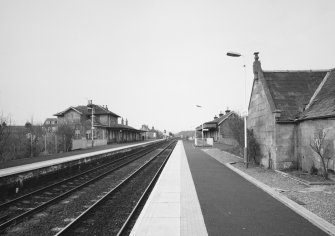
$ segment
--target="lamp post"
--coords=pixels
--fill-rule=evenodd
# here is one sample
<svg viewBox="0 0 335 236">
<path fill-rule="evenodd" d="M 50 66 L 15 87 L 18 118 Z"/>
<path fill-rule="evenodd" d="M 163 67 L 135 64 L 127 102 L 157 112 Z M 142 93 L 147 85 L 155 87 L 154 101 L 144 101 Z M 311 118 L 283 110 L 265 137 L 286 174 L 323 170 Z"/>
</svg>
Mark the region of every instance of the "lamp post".
<svg viewBox="0 0 335 236">
<path fill-rule="evenodd" d="M 204 138 L 203 125 L 203 121 L 201 125 L 202 125 L 202 145 L 203 147 Z M 197 106 L 196 107 L 201 108 L 203 107 L 199 105 L 195 105 Z M 196 133 L 195 132 L 195 134 L 196 134 Z"/>
<path fill-rule="evenodd" d="M 92 148 L 94 147 L 94 109 L 92 105 L 91 111 L 92 109 L 91 120 L 91 134 Z"/>
<path fill-rule="evenodd" d="M 42 127 L 43 131 L 45 132 L 44 137 L 44 149 L 45 147 L 44 153 L 46 156 L 47 152 L 47 128 L 46 127 Z"/>
<path fill-rule="evenodd" d="M 235 52 L 227 52 L 227 54 L 225 55 L 232 57 L 243 57 L 244 79 L 244 98 L 245 112 L 243 112 L 244 122 L 244 161 L 246 168 L 248 168 L 248 164 L 247 149 L 247 122 L 248 110 L 246 96 L 246 68 L 245 59 L 243 55 L 239 53 Z"/>
<path fill-rule="evenodd" d="M 92 100 L 89 100 L 88 110 L 89 109 L 91 109 L 91 139 L 92 149 L 94 146 L 94 133 L 93 135 L 94 131 L 94 110 Z"/>
</svg>

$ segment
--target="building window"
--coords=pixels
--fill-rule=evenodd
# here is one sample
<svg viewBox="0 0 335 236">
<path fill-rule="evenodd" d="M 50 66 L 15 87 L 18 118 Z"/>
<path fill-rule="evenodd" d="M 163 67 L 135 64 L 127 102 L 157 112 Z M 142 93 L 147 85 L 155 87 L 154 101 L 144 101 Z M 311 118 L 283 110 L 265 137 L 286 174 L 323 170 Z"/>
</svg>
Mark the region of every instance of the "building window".
<svg viewBox="0 0 335 236">
<path fill-rule="evenodd" d="M 75 139 L 80 139 L 80 131 L 81 130 L 77 129 L 75 131 Z"/>
<path fill-rule="evenodd" d="M 87 130 L 86 133 L 86 139 L 89 140 L 91 139 L 91 130 Z"/>
<path fill-rule="evenodd" d="M 86 138 L 87 140 L 91 140 L 92 138 L 91 134 L 91 130 L 87 130 L 86 133 Z M 93 130 L 93 138 L 96 139 L 97 139 L 97 130 Z"/>
</svg>

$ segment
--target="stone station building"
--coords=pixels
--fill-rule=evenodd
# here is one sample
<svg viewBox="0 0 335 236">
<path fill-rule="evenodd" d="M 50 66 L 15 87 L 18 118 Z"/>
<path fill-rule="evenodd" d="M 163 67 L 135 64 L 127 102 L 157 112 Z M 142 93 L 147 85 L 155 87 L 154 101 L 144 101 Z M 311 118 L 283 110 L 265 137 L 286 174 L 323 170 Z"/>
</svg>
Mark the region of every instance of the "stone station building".
<svg viewBox="0 0 335 236">
<path fill-rule="evenodd" d="M 218 118 L 216 115 L 213 120 L 203 123 L 204 134 L 204 138 L 213 138 L 213 141 L 223 143 L 229 145 L 236 145 L 237 143 L 235 139 L 233 138 L 230 127 L 229 126 L 229 119 L 233 119 L 236 115 L 235 113 L 227 109 L 224 115 L 221 111 Z M 202 125 L 201 125 L 196 128 L 197 132 L 202 132 Z"/>
<path fill-rule="evenodd" d="M 335 122 L 335 69 L 327 70 L 278 71 L 263 71 L 259 60 L 258 53 L 255 53 L 255 60 L 253 66 L 254 78 L 248 112 L 247 127 L 254 130 L 254 134 L 260 145 L 261 164 L 275 169 L 283 169 L 287 168 L 298 167 L 306 171 L 310 171 L 312 166 L 320 169 L 320 160 L 314 151 L 311 149 L 310 144 L 318 131 L 322 130 L 327 133 L 325 143 L 328 143 L 329 154 L 332 159 L 329 163 L 329 168 L 334 170 Z"/>
<path fill-rule="evenodd" d="M 70 107 L 63 111 L 56 114 L 57 118 L 57 125 L 69 125 L 75 129 L 75 135 L 72 141 L 72 150 L 77 149 L 83 149 L 92 146 L 92 108 L 93 110 L 93 145 L 96 146 L 105 145 L 111 143 L 115 143 L 132 142 L 141 140 L 141 134 L 143 131 L 136 129 L 128 125 L 128 120 L 121 119 L 121 123 L 117 122 L 120 116 L 110 111 L 107 106 L 102 106 L 90 103 L 86 106 L 82 106 Z"/>
</svg>

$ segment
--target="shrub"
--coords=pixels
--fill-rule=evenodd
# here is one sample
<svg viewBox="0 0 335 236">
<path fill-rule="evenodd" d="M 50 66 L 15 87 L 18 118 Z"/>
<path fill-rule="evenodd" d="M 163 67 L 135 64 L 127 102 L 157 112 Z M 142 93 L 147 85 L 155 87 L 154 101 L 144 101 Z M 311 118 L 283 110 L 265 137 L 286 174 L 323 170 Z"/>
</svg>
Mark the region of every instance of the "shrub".
<svg viewBox="0 0 335 236">
<path fill-rule="evenodd" d="M 242 117 L 240 116 L 235 116 L 229 120 L 229 126 L 231 131 L 232 137 L 236 140 L 238 144 L 238 148 L 243 157 L 244 141 L 244 121 Z M 254 138 L 254 133 L 252 129 L 248 129 L 247 132 L 248 150 L 248 158 L 249 162 L 253 162 L 258 165 L 260 164 L 260 159 L 259 155 L 260 151 L 260 146 L 255 137 Z"/>
<path fill-rule="evenodd" d="M 317 175 L 318 173 L 318 169 L 315 167 L 314 162 L 310 169 L 310 174 L 313 175 Z"/>
<path fill-rule="evenodd" d="M 260 150 L 260 146 L 255 137 L 252 129 L 248 129 L 247 131 L 248 149 L 248 158 L 249 162 L 253 161 L 255 164 L 259 165 L 260 163 L 260 155 L 259 157 Z"/>
</svg>

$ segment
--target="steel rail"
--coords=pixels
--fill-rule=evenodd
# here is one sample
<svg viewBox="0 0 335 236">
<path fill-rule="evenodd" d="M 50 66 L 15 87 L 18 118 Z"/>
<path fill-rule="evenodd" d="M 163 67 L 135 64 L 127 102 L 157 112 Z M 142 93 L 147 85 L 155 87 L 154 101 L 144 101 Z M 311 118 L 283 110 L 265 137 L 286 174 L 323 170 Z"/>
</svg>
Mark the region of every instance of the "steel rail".
<svg viewBox="0 0 335 236">
<path fill-rule="evenodd" d="M 23 199 L 32 195 L 46 190 L 56 186 L 72 180 L 79 177 L 89 173 L 106 167 L 110 165 L 114 164 L 123 159 L 131 157 L 147 150 L 145 149 L 144 150 L 140 150 L 137 152 L 133 153 L 129 155 L 125 155 L 117 159 L 97 167 L 95 167 L 84 172 L 78 174 L 69 178 L 63 180 L 49 185 L 33 191 L 13 199 L 1 204 L 0 205 L 0 209 L 2 209 Z M 149 145 L 151 146 L 146 147 L 148 151 L 149 150 L 155 147 L 156 143 L 153 145 Z"/>
<path fill-rule="evenodd" d="M 160 174 L 165 166 L 166 163 L 174 149 L 173 147 L 168 154 L 166 158 L 158 170 L 140 198 L 137 202 L 133 209 L 117 234 L 117 236 L 121 236 L 121 235 L 126 232 L 123 231 L 127 228 L 130 221 L 134 216 L 135 213 L 139 207 L 145 199 L 148 194 L 150 194 L 151 191 L 154 186 L 160 175 Z"/>
<path fill-rule="evenodd" d="M 125 159 L 133 156 L 145 151 L 154 149 L 155 147 L 160 145 L 162 143 L 155 143 L 147 146 L 143 149 L 136 152 L 128 155 L 126 154 L 121 157 L 111 161 L 107 163 L 97 167 L 94 167 L 86 171 L 82 172 L 78 174 L 62 180 L 58 182 L 49 185 L 33 191 L 10 200 L 1 204 L 0 205 L 0 209 L 2 209 L 14 203 L 32 195 L 46 190 L 74 179 L 90 173 L 100 169 L 102 169 Z"/>
<path fill-rule="evenodd" d="M 27 217 L 36 213 L 47 207 L 52 204 L 62 199 L 68 195 L 90 184 L 119 169 L 140 158 L 153 151 L 148 151 L 141 155 L 114 168 L 78 186 L 73 188 L 62 194 L 40 205 L 35 208 L 25 212 L 5 222 L 0 225 L 0 232 L 1 232 L 13 224 L 17 224 Z"/>
<path fill-rule="evenodd" d="M 145 163 L 134 172 L 115 187 L 107 193 L 101 198 L 91 206 L 82 213 L 75 219 L 56 234 L 54 235 L 57 236 L 67 235 L 70 230 L 75 227 L 75 225 L 93 210 L 101 204 L 108 199 L 108 197 L 112 195 L 118 190 L 126 183 L 135 176 L 148 165 L 157 157 L 160 155 L 167 149 L 175 143 L 173 142 L 166 147 L 148 161 Z"/>
</svg>

